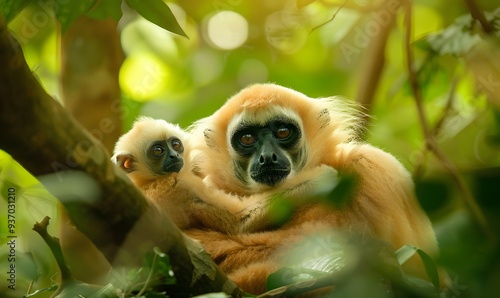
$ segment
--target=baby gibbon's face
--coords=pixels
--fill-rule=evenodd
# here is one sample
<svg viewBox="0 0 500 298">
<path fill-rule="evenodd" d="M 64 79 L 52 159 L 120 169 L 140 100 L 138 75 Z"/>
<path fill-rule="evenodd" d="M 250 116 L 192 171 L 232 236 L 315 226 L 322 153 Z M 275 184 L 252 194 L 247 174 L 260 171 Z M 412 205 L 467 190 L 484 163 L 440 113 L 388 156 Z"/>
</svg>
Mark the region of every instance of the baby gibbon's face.
<svg viewBox="0 0 500 298">
<path fill-rule="evenodd" d="M 145 153 L 146 161 L 150 170 L 154 173 L 160 175 L 179 172 L 183 168 L 184 163 L 182 155 L 184 151 L 184 146 L 180 139 L 174 136 L 173 136 L 165 140 L 158 140 L 151 142 L 147 149 Z"/>
<path fill-rule="evenodd" d="M 134 124 L 131 130 L 122 136 L 120 138 L 116 144 L 112 160 L 124 170 L 137 185 L 142 185 L 142 184 L 168 174 L 177 173 L 185 166 L 186 142 L 189 135 L 177 126 L 163 120 L 146 117 L 140 117 Z"/>
</svg>

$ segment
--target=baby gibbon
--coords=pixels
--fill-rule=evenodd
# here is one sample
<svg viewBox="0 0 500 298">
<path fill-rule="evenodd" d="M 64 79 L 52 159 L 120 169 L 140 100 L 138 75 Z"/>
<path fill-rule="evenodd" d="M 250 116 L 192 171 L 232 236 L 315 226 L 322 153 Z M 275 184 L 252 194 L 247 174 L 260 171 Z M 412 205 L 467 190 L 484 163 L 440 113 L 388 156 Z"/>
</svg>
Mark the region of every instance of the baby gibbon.
<svg viewBox="0 0 500 298">
<path fill-rule="evenodd" d="M 131 130 L 120 137 L 115 146 L 112 161 L 121 167 L 136 186 L 141 189 L 146 197 L 160 206 L 180 229 L 191 227 L 204 227 L 211 228 L 228 233 L 235 231 L 239 225 L 239 221 L 233 213 L 240 211 L 239 206 L 235 206 L 230 213 L 224 206 L 231 206 L 225 203 L 223 207 L 217 206 L 218 200 L 208 201 L 209 196 L 202 200 L 197 192 L 204 192 L 204 185 L 201 179 L 192 172 L 192 166 L 189 156 L 189 135 L 177 125 L 172 124 L 163 120 L 146 117 L 140 117 L 135 122 Z"/>
<path fill-rule="evenodd" d="M 244 233 L 229 235 L 215 231 L 188 230 L 187 234 L 201 242 L 219 266 L 245 291 L 256 294 L 264 292 L 267 276 L 281 266 L 280 260 L 292 246 L 310 235 L 334 229 L 351 231 L 360 228 L 366 234 L 387 242 L 396 250 L 406 244 L 415 245 L 431 255 L 437 253 L 437 241 L 430 221 L 419 205 L 414 195 L 412 179 L 409 173 L 395 157 L 375 147 L 357 140 L 360 118 L 356 107 L 337 97 L 314 99 L 296 91 L 274 84 L 256 84 L 244 89 L 232 97 L 214 114 L 195 123 L 191 129 L 193 143 L 192 149 L 197 152 L 196 164 L 207 185 L 240 196 L 252 196 L 267 192 L 279 192 L 284 185 L 293 188 L 289 180 L 318 167 L 325 166 L 334 168 L 342 175 L 356 176 L 356 185 L 351 199 L 346 206 L 338 208 L 325 203 L 303 199 L 304 203 L 298 205 L 290 220 L 279 228 L 272 227 L 265 228 L 258 219 L 247 223 L 246 231 L 253 231 L 252 224 L 259 225 L 259 233 Z M 402 267 L 410 273 L 427 278 L 422 261 L 415 255 Z M 265 213 L 268 203 L 264 202 L 256 213 Z M 305 179 L 314 179 L 314 173 L 310 173 Z M 260 196 L 262 200 L 269 201 L 269 196 Z"/>
</svg>

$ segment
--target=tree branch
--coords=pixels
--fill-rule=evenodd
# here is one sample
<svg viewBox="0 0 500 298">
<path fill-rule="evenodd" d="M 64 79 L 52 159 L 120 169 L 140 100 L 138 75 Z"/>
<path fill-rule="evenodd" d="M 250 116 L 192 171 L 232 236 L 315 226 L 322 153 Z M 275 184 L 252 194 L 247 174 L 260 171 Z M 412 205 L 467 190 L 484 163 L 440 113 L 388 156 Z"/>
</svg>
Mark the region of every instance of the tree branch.
<svg viewBox="0 0 500 298">
<path fill-rule="evenodd" d="M 462 194 L 466 205 L 469 209 L 472 215 L 483 231 L 489 237 L 493 238 L 494 234 L 491 229 L 482 211 L 478 205 L 469 188 L 455 166 L 440 149 L 431 130 L 427 121 L 423 103 L 421 91 L 418 84 L 418 80 L 416 70 L 414 69 L 413 54 L 411 47 L 412 17 L 412 4 L 410 0 L 406 0 L 404 3 L 405 14 L 404 21 L 405 30 L 404 31 L 404 47 L 406 55 L 406 64 L 409 77 L 409 81 L 416 105 L 419 121 L 424 137 L 427 149 L 434 154 L 443 167 L 447 170 Z"/>
<path fill-rule="evenodd" d="M 364 118 L 364 124 L 367 126 L 372 105 L 379 82 L 382 77 L 382 73 L 385 63 L 385 54 L 386 44 L 390 33 L 396 22 L 397 16 L 390 14 L 390 19 L 387 24 L 376 23 L 380 26 L 380 31 L 376 37 L 372 40 L 369 53 L 368 52 L 365 58 L 364 67 L 361 72 L 361 76 L 358 88 L 356 101 L 360 103 L 366 110 L 366 115 Z M 385 1 L 376 11 L 386 10 Z"/>
<path fill-rule="evenodd" d="M 122 127 L 120 103 L 121 92 L 118 80 L 119 72 L 124 56 L 121 46 L 119 33 L 117 29 L 117 22 L 111 19 L 103 20 L 92 19 L 81 15 L 64 34 L 61 39 L 61 83 L 62 95 L 65 108 L 90 132 L 103 143 L 108 152 L 112 152 L 115 144 L 122 132 Z"/>
<path fill-rule="evenodd" d="M 60 270 L 61 276 L 63 280 L 71 279 L 72 275 L 70 270 L 65 261 L 60 244 L 58 239 L 48 234 L 47 229 L 50 219 L 47 215 L 40 223 L 35 223 L 33 229 L 35 231 L 41 236 L 46 243 L 50 249 L 55 258 L 57 263 Z"/>
<path fill-rule="evenodd" d="M 453 109 L 454 97 L 458 80 L 457 78 L 454 78 L 448 96 L 446 104 L 442 111 L 441 115 L 432 130 L 433 137 L 437 137 L 440 134 L 443 126 L 446 120 Z M 426 155 L 427 151 L 426 148 L 420 149 L 422 155 L 422 159 L 415 166 L 413 173 L 413 176 L 416 180 L 422 176 L 423 172 L 424 163 L 426 162 Z"/>
<path fill-rule="evenodd" d="M 488 21 L 485 16 L 483 12 L 476 4 L 474 0 L 464 0 L 466 5 L 468 8 L 471 14 L 472 18 L 476 20 L 480 23 L 482 28 L 485 33 L 489 35 L 494 33 L 494 29 L 493 27 Z"/>
<path fill-rule="evenodd" d="M 242 291 L 222 273 L 200 246 L 184 237 L 164 212 L 146 200 L 142 194 L 111 161 L 103 146 L 84 130 L 62 107 L 46 93 L 32 73 L 25 61 L 20 46 L 8 31 L 5 21 L 0 18 L 0 64 L 4 66 L 0 74 L 0 126 L 2 130 L 0 138 L 0 149 L 5 150 L 33 175 L 51 173 L 62 186 L 70 182 L 71 173 L 85 172 L 97 190 L 92 200 L 77 199 L 82 195 L 74 193 L 68 198 L 57 197 L 68 211 L 74 225 L 91 240 L 113 265 L 137 265 L 142 261 L 144 254 L 156 246 L 170 257 L 177 283 L 170 293 L 174 296 L 186 296 L 216 291 L 223 291 L 235 296 L 242 296 Z"/>
</svg>

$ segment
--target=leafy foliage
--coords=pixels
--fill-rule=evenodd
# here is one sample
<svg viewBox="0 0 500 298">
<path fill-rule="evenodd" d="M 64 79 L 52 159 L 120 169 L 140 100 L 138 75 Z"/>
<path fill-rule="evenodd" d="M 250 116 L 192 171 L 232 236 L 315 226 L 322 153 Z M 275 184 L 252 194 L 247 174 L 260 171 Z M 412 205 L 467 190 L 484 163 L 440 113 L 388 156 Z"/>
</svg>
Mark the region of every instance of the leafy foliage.
<svg viewBox="0 0 500 298">
<path fill-rule="evenodd" d="M 55 14 L 61 26 L 62 32 L 66 31 L 78 17 L 86 15 L 87 16 L 99 19 L 112 18 L 117 20 L 122 16 L 121 7 L 122 0 L 97 1 L 93 0 L 71 1 L 66 1 L 48 0 L 44 1 L 28 0 L 3 0 L 0 3 L 0 12 L 8 23 L 25 8 L 30 5 L 35 6 L 41 6 L 42 12 L 49 16 Z M 187 37 L 187 36 L 177 22 L 170 8 L 161 0 L 146 0 L 142 1 L 136 0 L 126 0 L 127 4 L 145 18 L 168 31 Z"/>
<path fill-rule="evenodd" d="M 187 36 L 177 22 L 172 12 L 168 6 L 161 0 L 126 0 L 126 2 L 130 7 L 138 12 L 142 16 L 151 22 L 167 30 L 180 35 L 187 37 Z"/>
<path fill-rule="evenodd" d="M 12 20 L 17 14 L 29 4 L 32 0 L 1 0 L 0 3 L 0 7 L 2 8 L 0 12 L 4 19 L 8 22 Z"/>
<path fill-rule="evenodd" d="M 446 55 L 450 54 L 459 57 L 469 52 L 472 47 L 478 44 L 482 40 L 481 31 L 477 23 L 473 21 L 471 15 L 465 15 L 456 19 L 454 23 L 447 28 L 439 32 L 431 34 L 425 37 L 423 41 L 422 47 L 429 46 L 431 50 L 441 55 Z M 486 13 L 486 19 L 492 24 L 497 32 L 500 32 L 500 8 L 492 12 Z"/>
<path fill-rule="evenodd" d="M 169 285 L 175 284 L 176 280 L 172 271 L 168 256 L 155 247 L 151 253 L 145 256 L 143 266 L 139 268 L 123 268 L 113 269 L 111 283 L 114 287 L 120 290 L 117 292 L 123 293 L 124 297 L 128 297 L 145 295 L 148 297 L 168 297 L 168 293 L 164 291 L 159 292 L 154 290 L 156 288 L 160 285 L 164 288 Z"/>
</svg>

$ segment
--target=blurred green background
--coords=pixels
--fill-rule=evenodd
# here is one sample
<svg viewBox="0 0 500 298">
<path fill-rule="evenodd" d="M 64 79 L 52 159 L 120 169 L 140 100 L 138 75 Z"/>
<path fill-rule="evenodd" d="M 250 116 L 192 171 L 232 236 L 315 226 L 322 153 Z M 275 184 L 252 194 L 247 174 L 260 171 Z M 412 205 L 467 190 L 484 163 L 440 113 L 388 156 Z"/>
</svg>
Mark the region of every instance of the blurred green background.
<svg viewBox="0 0 500 298">
<path fill-rule="evenodd" d="M 251 83 L 274 82 L 297 90 L 311 97 L 341 96 L 362 103 L 368 113 L 366 140 L 396 156 L 414 176 L 420 201 L 435 224 L 443 249 L 443 262 L 462 277 L 471 296 L 498 293 L 492 281 L 500 279 L 496 241 L 487 242 L 472 222 L 463 199 L 463 193 L 441 163 L 427 150 L 408 76 L 404 46 L 404 14 L 397 1 L 306 1 L 267 1 L 217 0 L 167 1 L 168 5 L 188 38 L 164 30 L 123 5 L 123 17 L 117 9 L 122 1 L 81 1 L 81 10 L 91 16 L 94 5 L 101 5 L 104 12 L 99 18 L 112 16 L 117 20 L 125 59 L 119 71 L 123 132 L 127 131 L 138 114 L 172 121 L 186 127 L 199 118 L 210 115 L 232 95 Z M 413 4 L 412 50 L 427 119 L 438 145 L 454 165 L 482 207 L 492 231 L 498 229 L 500 214 L 500 42 L 500 10 L 498 1 L 484 0 L 475 1 L 495 30 L 486 35 L 478 23 L 472 21 L 466 2 L 449 0 L 415 0 Z M 20 40 L 27 62 L 48 93 L 61 101 L 61 35 L 71 23 L 60 25 L 55 17 L 41 17 L 42 4 L 34 1 L 9 22 L 9 27 Z M 18 184 L 20 190 L 28 190 L 33 181 L 4 152 L 0 152 L 2 187 L 3 196 L 6 180 Z M 37 210 L 57 215 L 47 200 L 52 200 L 50 194 L 35 193 L 33 202 Z M 28 234 L 34 219 L 26 216 L 19 222 Z"/>
</svg>

